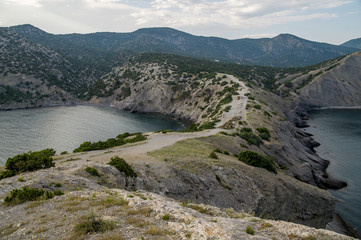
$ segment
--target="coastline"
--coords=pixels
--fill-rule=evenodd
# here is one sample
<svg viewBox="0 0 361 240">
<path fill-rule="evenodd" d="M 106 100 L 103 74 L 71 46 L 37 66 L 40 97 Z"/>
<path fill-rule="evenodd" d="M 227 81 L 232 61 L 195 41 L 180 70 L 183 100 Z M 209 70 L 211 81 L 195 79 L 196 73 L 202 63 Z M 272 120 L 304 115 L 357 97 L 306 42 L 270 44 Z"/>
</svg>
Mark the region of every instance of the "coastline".
<svg viewBox="0 0 361 240">
<path fill-rule="evenodd" d="M 334 214 L 333 220 L 329 223 L 327 224 L 326 229 L 328 229 L 334 231 L 338 233 L 343 234 L 354 237 L 360 239 L 361 237 L 361 232 L 355 228 L 343 218 L 340 214 L 335 211 Z M 309 118 L 309 114 L 311 111 L 326 110 L 338 109 L 342 110 L 343 109 L 347 110 L 348 109 L 352 109 L 361 110 L 361 106 L 332 106 L 328 107 L 313 107 L 309 109 L 303 109 L 306 111 L 306 115 L 302 116 L 302 121 L 304 121 L 306 126 L 301 128 L 311 137 L 314 142 L 318 144 L 318 145 L 313 148 L 312 149 L 317 156 L 319 156 L 317 149 L 313 149 L 321 145 L 321 143 L 314 140 L 314 134 L 305 131 L 308 128 L 310 128 L 310 125 L 308 125 Z M 328 166 L 325 171 L 327 175 L 329 174 L 327 171 Z M 341 188 L 337 189 L 334 190 L 340 190 Z M 304 112 L 301 113 L 304 114 Z"/>
<path fill-rule="evenodd" d="M 74 106 L 78 105 L 95 106 L 102 106 L 111 107 L 119 109 L 122 109 L 109 105 L 108 101 L 106 104 L 105 102 L 101 103 L 87 102 L 82 102 L 84 103 L 68 104 L 50 104 L 46 106 L 37 106 L 34 108 L 43 107 L 48 107 L 65 106 Z M 303 136 L 304 139 L 306 139 L 305 142 L 309 142 L 310 136 Z M 313 148 L 315 147 L 313 144 L 312 146 L 308 146 L 310 149 L 314 151 Z M 132 112 L 131 109 L 124 109 L 122 110 L 128 111 Z M 327 167 L 326 165 L 324 172 L 327 174 Z M 16 109 L 20 109 L 22 108 L 18 108 Z M 14 108 L 13 110 L 15 110 Z"/>
</svg>

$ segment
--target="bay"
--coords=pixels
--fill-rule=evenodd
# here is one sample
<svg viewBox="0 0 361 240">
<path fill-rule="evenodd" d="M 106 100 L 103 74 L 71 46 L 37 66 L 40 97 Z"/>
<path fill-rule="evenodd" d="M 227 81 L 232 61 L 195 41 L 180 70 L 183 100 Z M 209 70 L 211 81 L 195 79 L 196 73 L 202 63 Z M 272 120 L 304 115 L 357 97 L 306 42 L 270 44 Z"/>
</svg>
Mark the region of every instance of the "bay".
<svg viewBox="0 0 361 240">
<path fill-rule="evenodd" d="M 158 114 L 136 114 L 108 107 L 101 107 L 77 105 L 79 106 L 65 106 L 5 111 L 0 111 L 0 165 L 4 164 L 8 158 L 24 152 L 41 150 L 47 148 L 54 148 L 58 154 L 64 151 L 72 152 L 76 148 L 85 141 L 94 141 L 104 140 L 115 137 L 120 133 L 129 132 L 145 132 L 168 129 L 173 130 L 180 130 L 184 129 L 184 125 L 180 122 L 168 117 Z"/>
<path fill-rule="evenodd" d="M 309 122 L 310 128 L 304 129 L 308 132 L 314 134 L 314 139 L 320 143 L 321 145 L 315 149 L 319 156 L 330 161 L 330 164 L 327 170 L 330 176 L 346 181 L 349 185 L 345 188 L 340 190 L 329 190 L 336 200 L 336 212 L 340 214 L 344 219 L 359 231 L 361 230 L 361 110 L 357 109 L 329 109 L 325 110 L 311 111 Z"/>
</svg>

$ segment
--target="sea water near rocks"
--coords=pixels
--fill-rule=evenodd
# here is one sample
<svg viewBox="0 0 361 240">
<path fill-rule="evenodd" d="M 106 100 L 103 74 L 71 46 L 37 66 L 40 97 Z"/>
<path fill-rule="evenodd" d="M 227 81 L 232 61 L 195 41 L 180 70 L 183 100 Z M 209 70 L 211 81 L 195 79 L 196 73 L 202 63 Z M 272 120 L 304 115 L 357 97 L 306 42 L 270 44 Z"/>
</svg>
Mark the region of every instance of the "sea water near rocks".
<svg viewBox="0 0 361 240">
<path fill-rule="evenodd" d="M 311 111 L 309 123 L 310 127 L 304 130 L 308 132 L 314 134 L 314 139 L 322 145 L 315 149 L 319 156 L 330 161 L 330 165 L 327 170 L 331 176 L 345 181 L 349 184 L 346 188 L 339 190 L 330 190 L 331 194 L 336 198 L 336 212 L 340 214 L 344 219 L 359 231 L 361 230 L 361 110 L 357 109 L 329 109 L 325 110 Z"/>
<path fill-rule="evenodd" d="M 20 153 L 39 150 L 47 148 L 54 148 L 58 154 L 64 151 L 70 152 L 85 141 L 97 141 L 115 137 L 120 133 L 129 132 L 144 132 L 168 129 L 175 130 L 179 130 L 184 129 L 183 124 L 171 118 L 157 114 L 135 114 L 108 107 L 82 106 L 61 106 L 42 108 L 7 111 L 0 111 L 0 165 L 4 164 L 8 158 Z"/>
</svg>

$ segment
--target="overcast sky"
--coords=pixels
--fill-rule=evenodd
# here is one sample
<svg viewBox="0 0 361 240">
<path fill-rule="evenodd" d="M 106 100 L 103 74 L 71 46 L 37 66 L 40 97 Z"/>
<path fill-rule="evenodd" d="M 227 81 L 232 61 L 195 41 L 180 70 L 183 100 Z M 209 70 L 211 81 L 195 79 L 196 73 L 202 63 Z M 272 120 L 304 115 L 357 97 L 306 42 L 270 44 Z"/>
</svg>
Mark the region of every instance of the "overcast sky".
<svg viewBox="0 0 361 240">
<path fill-rule="evenodd" d="M 335 44 L 340 44 L 351 39 L 361 37 L 361 0 L 212 0 L 138 0 L 134 1 L 128 0 L 0 0 L 0 26 L 9 26 L 23 24 L 31 24 L 50 33 L 84 33 L 105 31 L 120 32 L 128 32 L 147 27 L 170 27 L 196 35 L 221 37 L 231 39 L 248 37 L 253 38 L 272 37 L 282 33 L 289 33 L 310 40 Z"/>
</svg>

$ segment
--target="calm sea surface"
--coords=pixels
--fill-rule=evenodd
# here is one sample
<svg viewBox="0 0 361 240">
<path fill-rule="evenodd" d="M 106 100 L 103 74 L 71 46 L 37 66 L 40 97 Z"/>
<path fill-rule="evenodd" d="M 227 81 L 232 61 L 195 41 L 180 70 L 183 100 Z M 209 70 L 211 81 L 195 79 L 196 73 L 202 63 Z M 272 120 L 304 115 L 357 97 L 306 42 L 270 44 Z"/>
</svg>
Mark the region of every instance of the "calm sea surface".
<svg viewBox="0 0 361 240">
<path fill-rule="evenodd" d="M 323 158 L 331 161 L 330 165 L 327 172 L 333 177 L 344 180 L 348 183 L 347 187 L 343 189 L 334 191 L 330 191 L 337 201 L 336 204 L 336 210 L 342 217 L 359 231 L 361 230 L 361 110 L 335 109 L 331 110 L 321 110 L 311 112 L 309 124 L 312 127 L 305 129 L 314 135 L 315 140 L 321 143 L 320 147 L 316 148 L 318 155 Z"/>
<path fill-rule="evenodd" d="M 8 158 L 20 153 L 39 150 L 47 148 L 54 148 L 58 154 L 64 151 L 72 152 L 76 148 L 85 141 L 97 141 L 115 137 L 120 133 L 129 132 L 142 132 L 169 129 L 176 130 L 180 130 L 185 127 L 179 122 L 158 114 L 135 114 L 111 108 L 104 107 L 84 106 L 63 106 L 61 107 L 55 107 L 7 111 L 0 111 L 0 165 L 4 164 Z"/>
</svg>

